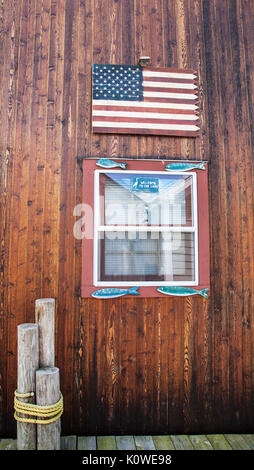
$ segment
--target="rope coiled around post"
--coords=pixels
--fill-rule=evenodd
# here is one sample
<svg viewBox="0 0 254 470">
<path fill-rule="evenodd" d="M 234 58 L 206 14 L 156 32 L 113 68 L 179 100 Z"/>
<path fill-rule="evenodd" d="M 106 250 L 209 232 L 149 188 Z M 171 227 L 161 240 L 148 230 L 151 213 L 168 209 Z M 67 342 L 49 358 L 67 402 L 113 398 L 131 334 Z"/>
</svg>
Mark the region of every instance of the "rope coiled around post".
<svg viewBox="0 0 254 470">
<path fill-rule="evenodd" d="M 50 424 L 59 419 L 63 412 L 63 397 L 60 391 L 60 397 L 59 401 L 54 404 L 50 405 L 40 405 L 22 402 L 18 398 L 28 398 L 34 396 L 34 392 L 27 393 L 23 394 L 16 391 L 14 393 L 14 408 L 15 410 L 14 417 L 17 421 L 22 422 L 38 424 Z M 18 413 L 29 416 L 31 417 L 19 417 Z"/>
</svg>

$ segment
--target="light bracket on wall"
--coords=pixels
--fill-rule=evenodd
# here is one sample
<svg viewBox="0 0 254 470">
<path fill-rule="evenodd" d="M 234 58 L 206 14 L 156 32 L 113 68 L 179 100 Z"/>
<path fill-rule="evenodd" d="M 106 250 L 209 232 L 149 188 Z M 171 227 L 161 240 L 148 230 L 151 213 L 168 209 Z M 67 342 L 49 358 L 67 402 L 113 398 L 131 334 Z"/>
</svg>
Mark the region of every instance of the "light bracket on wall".
<svg viewBox="0 0 254 470">
<path fill-rule="evenodd" d="M 148 56 L 142 56 L 139 58 L 139 62 L 138 63 L 140 67 L 142 67 L 146 66 L 150 64 L 151 58 Z"/>
</svg>

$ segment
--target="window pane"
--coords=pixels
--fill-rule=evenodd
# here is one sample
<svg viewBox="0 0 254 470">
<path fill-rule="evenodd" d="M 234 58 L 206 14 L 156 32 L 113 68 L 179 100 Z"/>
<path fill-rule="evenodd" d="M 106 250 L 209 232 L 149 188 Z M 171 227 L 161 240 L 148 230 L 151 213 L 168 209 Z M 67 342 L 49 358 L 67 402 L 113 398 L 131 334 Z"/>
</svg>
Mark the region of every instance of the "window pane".
<svg viewBox="0 0 254 470">
<path fill-rule="evenodd" d="M 167 225 L 172 226 L 192 226 L 193 222 L 192 209 L 193 177 L 189 175 L 156 174 L 120 173 L 112 173 L 109 172 L 100 174 L 100 225 L 126 225 L 163 226 Z"/>
<path fill-rule="evenodd" d="M 194 233 L 180 232 L 116 232 L 100 232 L 100 240 L 98 241 L 99 281 L 189 281 L 194 281 L 194 273 L 195 257 L 194 250 Z"/>
</svg>

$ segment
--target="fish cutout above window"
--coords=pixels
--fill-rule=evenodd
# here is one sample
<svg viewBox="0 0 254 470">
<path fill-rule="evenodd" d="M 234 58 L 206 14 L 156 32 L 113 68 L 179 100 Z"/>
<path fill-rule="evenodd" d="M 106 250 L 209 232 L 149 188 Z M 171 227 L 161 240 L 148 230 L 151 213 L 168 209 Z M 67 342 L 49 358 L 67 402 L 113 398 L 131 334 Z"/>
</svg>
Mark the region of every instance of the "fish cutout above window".
<svg viewBox="0 0 254 470">
<path fill-rule="evenodd" d="M 109 169 L 119 167 L 123 169 L 127 169 L 126 168 L 127 163 L 120 162 L 116 162 L 112 160 L 104 158 L 103 159 L 99 159 L 96 163 L 96 165 L 101 167 L 104 168 Z"/>
<path fill-rule="evenodd" d="M 170 171 L 190 171 L 195 169 L 200 170 L 204 170 L 206 169 L 205 164 L 205 162 L 194 163 L 182 162 L 175 162 L 177 163 L 172 163 L 168 164 L 165 168 L 165 170 Z"/>
</svg>

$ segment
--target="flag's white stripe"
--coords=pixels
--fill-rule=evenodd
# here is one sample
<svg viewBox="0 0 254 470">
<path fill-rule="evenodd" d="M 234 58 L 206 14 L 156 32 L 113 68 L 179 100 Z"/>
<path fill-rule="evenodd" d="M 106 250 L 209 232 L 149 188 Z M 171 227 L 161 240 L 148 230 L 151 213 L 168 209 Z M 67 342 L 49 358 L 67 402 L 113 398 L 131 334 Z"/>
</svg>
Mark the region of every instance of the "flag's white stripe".
<svg viewBox="0 0 254 470">
<path fill-rule="evenodd" d="M 192 125 L 169 124 L 165 124 L 135 123 L 129 123 L 106 121 L 94 121 L 93 123 L 93 127 L 116 128 L 130 128 L 145 129 L 170 130 L 195 131 L 199 130 L 199 127 Z"/>
<path fill-rule="evenodd" d="M 168 119 L 175 120 L 197 120 L 198 116 L 194 114 L 186 114 L 188 115 L 180 114 L 169 114 L 157 113 L 143 112 L 139 112 L 113 111 L 93 110 L 93 115 L 96 116 L 120 117 L 127 117 L 142 118 L 163 119 L 170 120 Z"/>
<path fill-rule="evenodd" d="M 197 88 L 197 86 L 193 84 L 189 83 L 183 83 L 171 82 L 173 83 L 168 82 L 144 81 L 143 84 L 144 87 L 169 88 L 185 89 L 189 89 L 193 90 Z"/>
<path fill-rule="evenodd" d="M 95 109 L 97 105 L 104 106 L 108 106 L 131 107 L 154 108 L 178 109 L 185 110 L 197 110 L 198 106 L 190 104 L 172 103 L 153 102 L 135 101 L 130 101 L 110 100 L 93 100 L 93 105 Z"/>
<path fill-rule="evenodd" d="M 143 70 L 143 77 L 158 77 L 182 79 L 190 79 L 192 80 L 198 77 L 195 76 L 197 75 L 185 73 L 169 72 L 165 72 L 151 71 Z"/>
<path fill-rule="evenodd" d="M 148 97 L 165 98 L 184 99 L 188 99 L 190 100 L 197 99 L 197 96 L 194 94 L 175 93 L 159 92 L 152 92 L 144 91 L 143 95 L 145 96 L 143 97 Z"/>
</svg>

